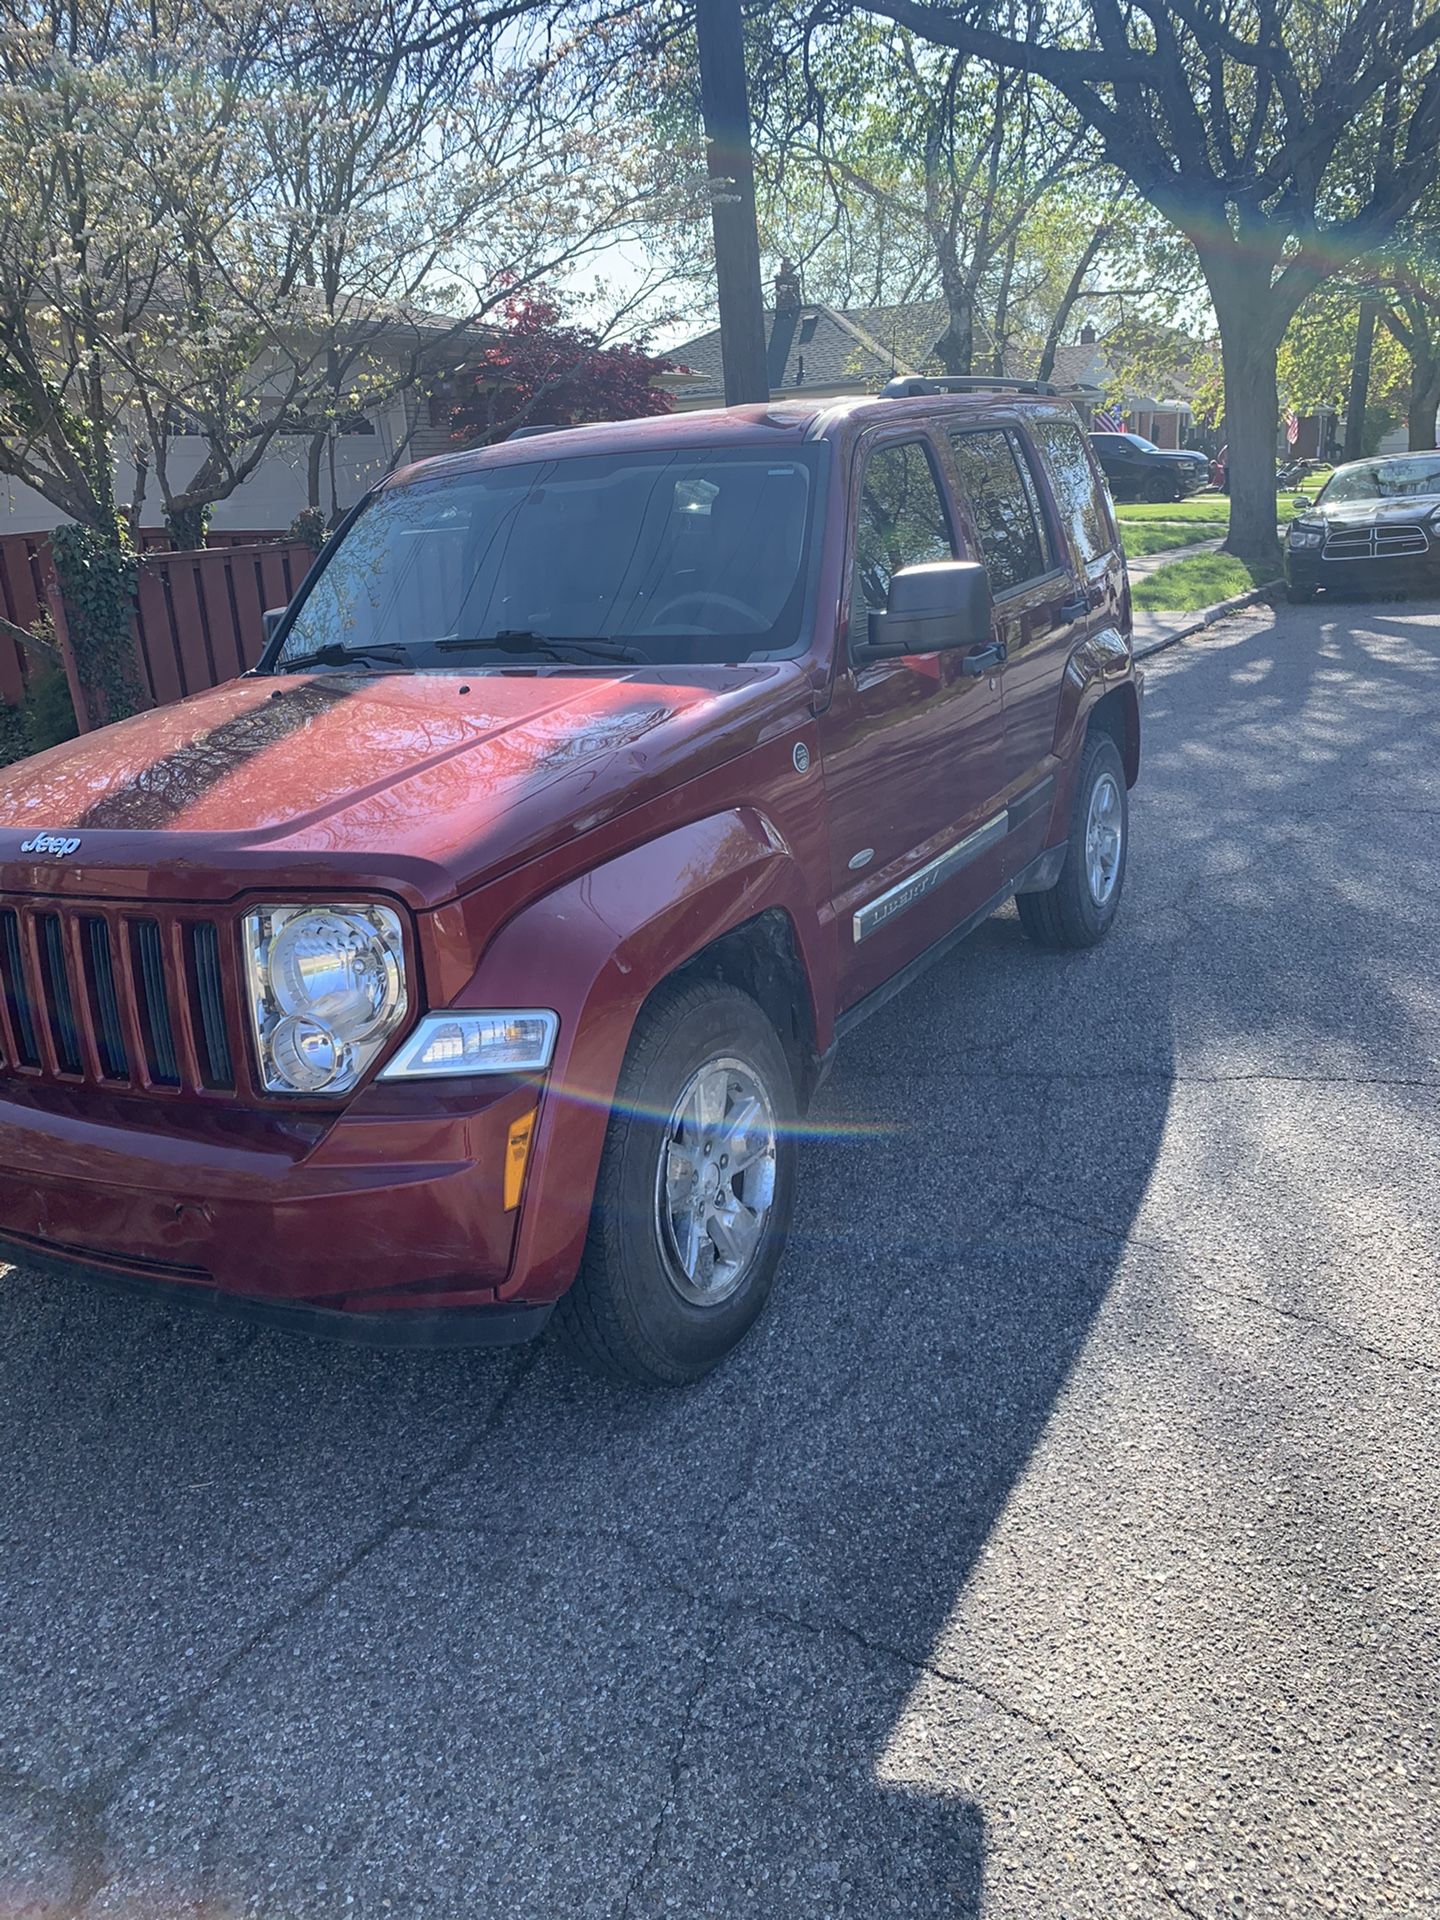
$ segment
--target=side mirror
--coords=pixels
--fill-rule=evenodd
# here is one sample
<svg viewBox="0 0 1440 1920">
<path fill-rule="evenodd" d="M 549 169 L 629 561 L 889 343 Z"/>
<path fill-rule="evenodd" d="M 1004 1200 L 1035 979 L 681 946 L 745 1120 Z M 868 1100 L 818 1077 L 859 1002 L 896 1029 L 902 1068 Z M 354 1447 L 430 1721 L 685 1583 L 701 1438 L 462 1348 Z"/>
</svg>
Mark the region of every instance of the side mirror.
<svg viewBox="0 0 1440 1920">
<path fill-rule="evenodd" d="M 953 560 L 912 565 L 898 570 L 890 579 L 886 611 L 869 613 L 869 637 L 861 653 L 864 659 L 883 659 L 984 645 L 989 639 L 994 611 L 987 569 L 978 562 Z"/>
<path fill-rule="evenodd" d="M 265 610 L 262 615 L 263 630 L 265 643 L 268 645 L 273 638 L 280 624 L 288 611 L 288 607 L 281 607 Z"/>
</svg>

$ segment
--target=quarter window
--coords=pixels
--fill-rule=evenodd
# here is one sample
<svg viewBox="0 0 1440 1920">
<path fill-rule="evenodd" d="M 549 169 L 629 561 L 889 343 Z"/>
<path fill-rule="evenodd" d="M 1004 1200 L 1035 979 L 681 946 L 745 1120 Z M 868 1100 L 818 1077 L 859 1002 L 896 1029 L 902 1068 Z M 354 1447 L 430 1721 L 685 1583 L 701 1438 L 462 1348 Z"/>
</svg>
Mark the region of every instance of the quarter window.
<svg viewBox="0 0 1440 1920">
<path fill-rule="evenodd" d="M 983 557 L 996 595 L 1019 586 L 1049 571 L 1053 565 L 1040 500 L 1027 458 L 1013 434 L 1003 428 L 954 434 L 952 438 L 962 489 L 968 498 Z"/>
<path fill-rule="evenodd" d="M 1047 463 L 1056 502 L 1082 562 L 1085 567 L 1112 550 L 1115 545 L 1105 505 L 1078 428 L 1059 420 L 1038 420 L 1030 423 L 1031 431 Z"/>
<path fill-rule="evenodd" d="M 905 566 L 955 558 L 949 519 L 934 469 L 924 446 L 918 441 L 880 447 L 867 459 L 860 490 L 850 622 L 851 644 L 866 638 L 869 611 L 885 609 L 891 576 Z"/>
</svg>

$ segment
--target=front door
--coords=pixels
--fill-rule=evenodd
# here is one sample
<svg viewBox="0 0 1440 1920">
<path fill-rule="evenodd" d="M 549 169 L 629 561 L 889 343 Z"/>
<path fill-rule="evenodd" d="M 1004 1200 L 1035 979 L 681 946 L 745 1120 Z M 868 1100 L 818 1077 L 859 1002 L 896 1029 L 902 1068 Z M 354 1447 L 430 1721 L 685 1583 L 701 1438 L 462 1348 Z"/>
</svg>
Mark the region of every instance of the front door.
<svg viewBox="0 0 1440 1920">
<path fill-rule="evenodd" d="M 819 726 L 831 837 L 831 882 L 841 1006 L 847 1007 L 878 986 L 998 891 L 1002 883 L 1004 814 L 997 801 L 1002 779 L 1003 724 L 1000 673 L 966 674 L 961 652 L 949 651 L 867 663 L 858 657 L 872 610 L 884 610 L 891 575 L 904 566 L 956 557 L 954 524 L 936 444 L 912 428 L 869 436 L 859 447 L 851 505 L 845 633 L 830 702 Z"/>
</svg>

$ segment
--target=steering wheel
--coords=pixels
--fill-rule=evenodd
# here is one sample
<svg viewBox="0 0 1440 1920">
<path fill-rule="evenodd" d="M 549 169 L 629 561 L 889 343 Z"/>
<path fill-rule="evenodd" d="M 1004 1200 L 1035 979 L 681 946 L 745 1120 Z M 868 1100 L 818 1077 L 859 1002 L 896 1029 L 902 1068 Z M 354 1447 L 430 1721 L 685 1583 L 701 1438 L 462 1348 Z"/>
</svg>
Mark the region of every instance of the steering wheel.
<svg viewBox="0 0 1440 1920">
<path fill-rule="evenodd" d="M 663 606 L 652 611 L 646 623 L 648 631 L 660 631 L 662 619 L 668 622 L 675 619 L 680 609 L 691 606 L 702 612 L 719 608 L 734 614 L 758 632 L 764 632 L 770 624 L 759 611 L 736 597 L 727 594 L 705 590 L 696 590 L 677 595 Z M 709 632 L 709 628 L 696 627 L 695 632 Z"/>
</svg>

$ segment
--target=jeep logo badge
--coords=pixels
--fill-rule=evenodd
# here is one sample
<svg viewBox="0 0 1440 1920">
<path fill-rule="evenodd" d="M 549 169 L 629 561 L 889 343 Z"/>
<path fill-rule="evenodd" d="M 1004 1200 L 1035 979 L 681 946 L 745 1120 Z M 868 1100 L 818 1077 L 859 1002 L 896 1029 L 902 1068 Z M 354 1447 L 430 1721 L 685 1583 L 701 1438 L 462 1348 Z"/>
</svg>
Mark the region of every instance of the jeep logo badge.
<svg viewBox="0 0 1440 1920">
<path fill-rule="evenodd" d="M 18 850 L 23 854 L 53 855 L 59 859 L 78 851 L 81 843 L 79 837 L 67 837 L 46 833 L 42 833 L 23 843 Z"/>
</svg>

